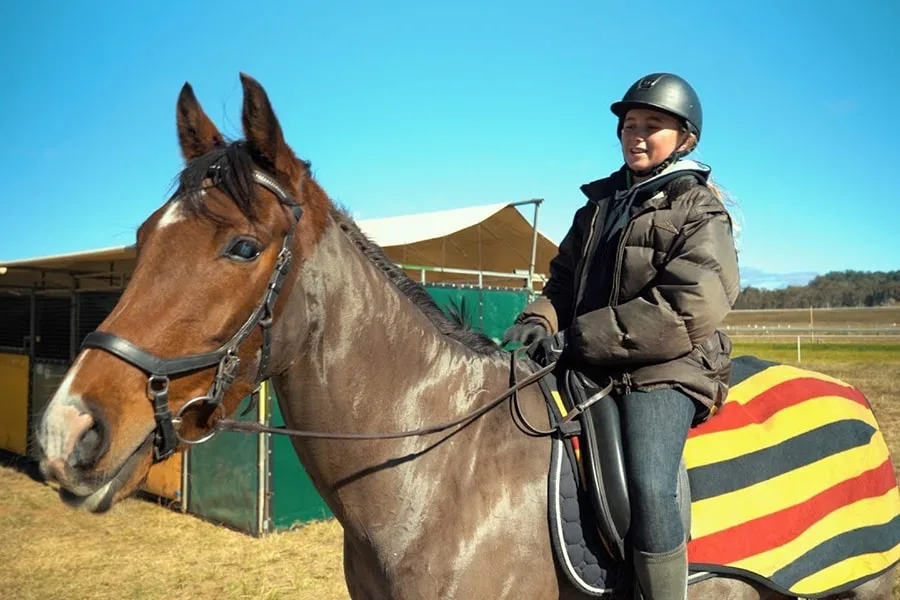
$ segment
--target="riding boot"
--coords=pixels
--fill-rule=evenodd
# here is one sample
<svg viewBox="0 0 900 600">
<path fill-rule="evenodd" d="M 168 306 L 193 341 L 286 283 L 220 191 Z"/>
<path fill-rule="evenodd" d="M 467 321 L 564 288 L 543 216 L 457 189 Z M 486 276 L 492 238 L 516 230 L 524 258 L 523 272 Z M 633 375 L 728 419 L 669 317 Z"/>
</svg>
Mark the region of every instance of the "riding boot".
<svg viewBox="0 0 900 600">
<path fill-rule="evenodd" d="M 686 544 L 683 543 L 674 550 L 662 553 L 649 553 L 633 550 L 633 560 L 635 576 L 640 586 L 642 596 L 635 596 L 644 600 L 687 600 L 687 557 Z"/>
</svg>

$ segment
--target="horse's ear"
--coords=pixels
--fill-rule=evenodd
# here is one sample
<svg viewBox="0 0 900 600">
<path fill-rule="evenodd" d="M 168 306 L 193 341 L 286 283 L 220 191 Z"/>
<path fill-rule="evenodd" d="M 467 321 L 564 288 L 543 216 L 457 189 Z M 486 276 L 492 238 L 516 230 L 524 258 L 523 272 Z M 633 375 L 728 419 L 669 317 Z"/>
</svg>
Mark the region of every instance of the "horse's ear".
<svg viewBox="0 0 900 600">
<path fill-rule="evenodd" d="M 224 144 L 224 139 L 216 127 L 202 109 L 189 83 L 185 83 L 179 95 L 176 108 L 177 131 L 182 154 L 184 159 L 188 162 L 208 152 L 218 145 Z"/>
<path fill-rule="evenodd" d="M 244 94 L 242 117 L 242 124 L 245 137 L 250 146 L 261 160 L 268 164 L 276 173 L 285 176 L 296 190 L 302 171 L 301 164 L 290 147 L 286 144 L 281 127 L 265 91 L 257 81 L 242 72 L 240 76 Z"/>
</svg>

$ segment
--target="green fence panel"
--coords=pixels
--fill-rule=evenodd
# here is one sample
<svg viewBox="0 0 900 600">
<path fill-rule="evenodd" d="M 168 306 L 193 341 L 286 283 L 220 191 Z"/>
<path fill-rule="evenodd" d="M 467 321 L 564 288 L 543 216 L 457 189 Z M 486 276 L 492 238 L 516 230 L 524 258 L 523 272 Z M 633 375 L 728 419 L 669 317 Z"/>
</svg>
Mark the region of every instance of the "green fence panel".
<svg viewBox="0 0 900 600">
<path fill-rule="evenodd" d="M 270 517 L 272 527 L 276 530 L 289 528 L 296 524 L 331 518 L 332 514 L 314 486 L 296 454 L 289 438 L 285 436 L 273 435 L 270 440 L 271 447 L 270 462 Z M 270 425 L 277 427 L 285 424 L 273 389 L 270 386 Z"/>
<path fill-rule="evenodd" d="M 237 432 L 222 432 L 209 441 L 191 448 L 189 460 L 188 511 L 209 520 L 224 523 L 245 532 L 257 535 L 258 481 L 257 468 L 258 436 Z M 243 416 L 239 416 L 247 407 L 250 401 L 248 396 L 242 402 L 233 418 L 243 421 L 257 421 L 257 408 Z"/>
<path fill-rule="evenodd" d="M 451 310 L 460 312 L 465 316 L 465 320 L 468 325 L 476 329 L 481 329 L 482 321 L 481 290 L 476 288 L 468 288 L 444 286 L 426 286 L 427 293 L 434 299 L 436 304 L 449 315 Z"/>
<path fill-rule="evenodd" d="M 426 287 L 426 291 L 445 312 L 449 312 L 450 308 L 465 315 L 467 323 L 473 328 L 483 332 L 497 343 L 501 341 L 505 331 L 514 321 L 516 317 L 530 300 L 529 291 L 522 289 L 488 289 L 432 285 Z"/>
<path fill-rule="evenodd" d="M 507 328 L 512 325 L 515 319 L 530 300 L 528 290 L 500 290 L 484 289 L 482 293 L 482 331 L 489 337 L 499 344 Z"/>
</svg>

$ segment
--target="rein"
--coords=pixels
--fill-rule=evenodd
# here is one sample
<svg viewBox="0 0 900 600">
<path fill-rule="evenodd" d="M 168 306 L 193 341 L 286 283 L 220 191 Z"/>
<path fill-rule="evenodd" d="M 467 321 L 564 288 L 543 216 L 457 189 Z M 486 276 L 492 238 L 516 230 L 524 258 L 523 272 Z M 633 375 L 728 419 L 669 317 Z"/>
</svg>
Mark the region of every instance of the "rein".
<svg viewBox="0 0 900 600">
<path fill-rule="evenodd" d="M 387 440 L 421 436 L 445 431 L 458 426 L 462 428 L 498 406 L 508 397 L 513 396 L 518 416 L 533 434 L 546 435 L 555 432 L 557 428 L 547 431 L 542 431 L 535 428 L 528 423 L 518 406 L 518 391 L 537 381 L 555 369 L 555 362 L 536 371 L 523 380 L 516 382 L 486 404 L 457 419 L 408 431 L 379 433 L 350 433 L 309 431 L 267 426 L 252 422 L 242 422 L 229 419 L 217 419 L 212 427 L 218 432 L 227 431 L 236 432 L 277 434 L 292 437 L 312 439 L 362 440 Z M 515 378 L 515 353 L 511 353 L 512 370 L 511 377 Z"/>
</svg>

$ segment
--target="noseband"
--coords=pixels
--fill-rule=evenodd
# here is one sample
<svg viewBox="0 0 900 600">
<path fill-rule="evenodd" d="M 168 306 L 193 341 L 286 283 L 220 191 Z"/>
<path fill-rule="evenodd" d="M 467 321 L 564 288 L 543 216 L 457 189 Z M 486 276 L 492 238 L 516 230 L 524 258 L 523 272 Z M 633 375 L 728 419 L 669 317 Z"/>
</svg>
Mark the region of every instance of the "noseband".
<svg viewBox="0 0 900 600">
<path fill-rule="evenodd" d="M 154 435 L 154 462 L 159 462 L 174 453 L 180 440 L 188 444 L 200 443 L 215 435 L 216 429 L 200 439 L 190 440 L 181 437 L 176 431 L 175 424 L 187 408 L 196 404 L 208 404 L 215 410 L 221 406 L 225 393 L 238 375 L 240 363 L 239 347 L 258 325 L 263 331 L 263 341 L 256 379 L 258 383 L 264 379 L 270 357 L 271 339 L 270 331 L 275 303 L 292 260 L 291 242 L 303 210 L 290 195 L 270 176 L 258 170 L 252 170 L 253 179 L 275 195 L 281 204 L 291 209 L 294 222 L 286 234 L 262 299 L 250 316 L 230 340 L 215 351 L 172 358 L 160 358 L 113 333 L 102 331 L 88 333 L 81 345 L 82 350 L 90 348 L 103 350 L 136 367 L 148 375 L 147 394 L 153 405 L 156 424 Z M 174 418 L 168 406 L 168 391 L 170 378 L 207 368 L 217 364 L 213 382 L 206 395 L 191 399 L 180 408 Z"/>
</svg>

